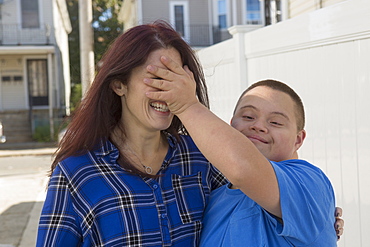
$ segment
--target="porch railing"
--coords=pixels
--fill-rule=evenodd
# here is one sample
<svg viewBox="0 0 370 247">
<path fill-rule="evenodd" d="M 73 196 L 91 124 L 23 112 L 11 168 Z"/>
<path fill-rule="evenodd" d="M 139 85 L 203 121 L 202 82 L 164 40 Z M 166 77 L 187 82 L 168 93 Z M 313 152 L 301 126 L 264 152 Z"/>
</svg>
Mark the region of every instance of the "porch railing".
<svg viewBox="0 0 370 247">
<path fill-rule="evenodd" d="M 49 25 L 44 25 L 39 28 L 22 28 L 22 24 L 7 24 L 0 22 L 0 45 L 42 45 L 49 44 L 50 40 L 51 29 Z"/>
</svg>

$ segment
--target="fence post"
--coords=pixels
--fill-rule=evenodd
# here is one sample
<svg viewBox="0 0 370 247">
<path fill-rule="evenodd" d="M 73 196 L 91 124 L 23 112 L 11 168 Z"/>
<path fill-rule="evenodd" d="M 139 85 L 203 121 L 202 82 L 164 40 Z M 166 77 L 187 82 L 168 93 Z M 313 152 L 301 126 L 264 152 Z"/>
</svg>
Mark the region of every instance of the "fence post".
<svg viewBox="0 0 370 247">
<path fill-rule="evenodd" d="M 249 26 L 239 25 L 235 25 L 237 26 L 233 26 L 228 29 L 229 33 L 234 37 L 232 37 L 234 44 L 234 55 L 237 74 L 237 82 L 240 86 L 241 93 L 248 85 L 247 72 L 247 59 L 245 53 L 245 46 L 244 39 L 245 33 L 252 31 L 247 27 Z"/>
</svg>

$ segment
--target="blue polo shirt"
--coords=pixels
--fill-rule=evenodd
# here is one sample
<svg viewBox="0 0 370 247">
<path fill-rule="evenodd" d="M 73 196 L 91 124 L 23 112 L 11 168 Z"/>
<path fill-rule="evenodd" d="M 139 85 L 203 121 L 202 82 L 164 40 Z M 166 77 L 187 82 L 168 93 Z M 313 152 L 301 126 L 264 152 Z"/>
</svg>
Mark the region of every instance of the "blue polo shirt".
<svg viewBox="0 0 370 247">
<path fill-rule="evenodd" d="M 229 246 L 240 247 L 255 247 L 266 246 L 277 247 L 292 246 L 329 247 L 336 246 L 337 239 L 334 227 L 335 217 L 334 218 L 335 204 L 334 192 L 330 182 L 323 172 L 318 168 L 302 160 L 289 160 L 280 162 L 271 162 L 277 176 L 280 193 L 280 200 L 283 223 L 264 209 L 238 189 L 231 189 L 226 185 L 212 192 L 209 204 L 207 206 L 203 222 L 204 226 L 202 233 L 200 247 L 224 247 Z"/>
</svg>

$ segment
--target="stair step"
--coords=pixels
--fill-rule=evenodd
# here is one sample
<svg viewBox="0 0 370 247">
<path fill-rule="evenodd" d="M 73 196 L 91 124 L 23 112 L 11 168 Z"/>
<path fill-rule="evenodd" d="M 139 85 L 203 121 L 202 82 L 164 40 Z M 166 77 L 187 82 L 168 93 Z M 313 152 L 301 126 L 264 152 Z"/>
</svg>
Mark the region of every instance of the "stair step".
<svg viewBox="0 0 370 247">
<path fill-rule="evenodd" d="M 14 143 L 29 142 L 33 141 L 31 130 L 31 127 L 29 119 L 28 111 L 11 111 L 9 112 L 4 112 L 0 113 L 0 120 L 3 125 L 3 133 L 6 137 L 6 143 Z"/>
</svg>

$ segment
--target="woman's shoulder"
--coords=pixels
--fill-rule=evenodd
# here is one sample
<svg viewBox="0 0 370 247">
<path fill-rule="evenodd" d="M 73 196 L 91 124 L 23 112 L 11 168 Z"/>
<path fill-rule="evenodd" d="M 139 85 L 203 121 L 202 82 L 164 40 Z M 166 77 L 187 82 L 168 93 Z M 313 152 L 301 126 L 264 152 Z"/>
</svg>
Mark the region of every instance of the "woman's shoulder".
<svg viewBox="0 0 370 247">
<path fill-rule="evenodd" d="M 181 145 L 182 144 L 186 144 L 193 145 L 194 143 L 194 142 L 190 135 L 180 134 L 177 137 L 170 134 L 167 135 L 168 140 L 175 144 Z"/>
<path fill-rule="evenodd" d="M 63 171 L 66 175 L 69 174 L 75 174 L 80 170 L 89 165 L 87 164 L 91 164 L 91 152 L 85 152 L 83 153 L 68 157 L 64 159 L 59 162 L 56 168 L 57 170 L 59 169 Z"/>
</svg>

